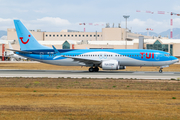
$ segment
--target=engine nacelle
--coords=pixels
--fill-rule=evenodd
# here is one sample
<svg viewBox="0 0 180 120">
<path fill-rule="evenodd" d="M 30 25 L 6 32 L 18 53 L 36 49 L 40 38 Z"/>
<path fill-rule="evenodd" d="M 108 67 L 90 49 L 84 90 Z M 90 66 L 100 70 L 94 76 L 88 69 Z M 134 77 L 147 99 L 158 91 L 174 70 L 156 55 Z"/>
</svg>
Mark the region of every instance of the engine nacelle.
<svg viewBox="0 0 180 120">
<path fill-rule="evenodd" d="M 102 69 L 105 70 L 118 70 L 120 65 L 119 66 L 119 62 L 116 60 L 111 60 L 107 61 L 103 61 L 102 64 Z"/>
</svg>

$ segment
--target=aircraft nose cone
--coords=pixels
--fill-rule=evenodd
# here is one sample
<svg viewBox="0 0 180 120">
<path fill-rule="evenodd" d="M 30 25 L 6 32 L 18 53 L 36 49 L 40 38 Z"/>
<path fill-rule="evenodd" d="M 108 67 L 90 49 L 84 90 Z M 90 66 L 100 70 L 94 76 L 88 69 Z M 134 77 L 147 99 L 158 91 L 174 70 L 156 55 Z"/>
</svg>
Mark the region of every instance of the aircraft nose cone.
<svg viewBox="0 0 180 120">
<path fill-rule="evenodd" d="M 179 59 L 177 59 L 176 62 L 179 62 Z"/>
</svg>

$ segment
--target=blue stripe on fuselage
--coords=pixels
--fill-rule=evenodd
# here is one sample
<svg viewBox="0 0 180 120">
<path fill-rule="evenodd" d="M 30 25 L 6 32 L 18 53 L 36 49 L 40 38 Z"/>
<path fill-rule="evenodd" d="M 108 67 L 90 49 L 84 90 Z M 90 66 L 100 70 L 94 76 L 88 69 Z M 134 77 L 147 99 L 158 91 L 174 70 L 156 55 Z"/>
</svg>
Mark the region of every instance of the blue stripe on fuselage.
<svg viewBox="0 0 180 120">
<path fill-rule="evenodd" d="M 87 53 L 96 52 L 108 52 L 117 54 L 122 55 L 126 55 L 126 57 L 132 58 L 137 60 L 148 61 L 168 61 L 170 60 L 169 57 L 164 56 L 164 54 L 169 54 L 167 53 L 162 51 L 154 50 L 135 49 L 72 49 L 68 50 L 64 49 L 59 49 L 61 50 L 57 50 L 62 54 L 60 55 L 79 55 Z M 54 53 L 54 49 L 47 49 L 43 50 L 27 50 L 33 53 L 31 54 L 26 54 L 18 53 L 18 52 L 16 53 L 25 57 L 37 59 L 52 60 L 53 60 L 54 56 L 55 58 L 56 56 Z M 66 59 L 66 57 L 58 57 L 58 59 Z M 143 59 L 140 53 L 144 53 Z M 154 53 L 154 59 L 152 56 L 152 53 Z M 148 58 L 150 54 L 151 52 L 151 57 L 149 58 Z M 178 58 L 173 57 L 172 60 Z M 146 54 L 147 52 L 147 56 Z M 137 56 L 138 54 L 138 58 Z M 115 58 L 114 56 L 113 58 Z"/>
</svg>

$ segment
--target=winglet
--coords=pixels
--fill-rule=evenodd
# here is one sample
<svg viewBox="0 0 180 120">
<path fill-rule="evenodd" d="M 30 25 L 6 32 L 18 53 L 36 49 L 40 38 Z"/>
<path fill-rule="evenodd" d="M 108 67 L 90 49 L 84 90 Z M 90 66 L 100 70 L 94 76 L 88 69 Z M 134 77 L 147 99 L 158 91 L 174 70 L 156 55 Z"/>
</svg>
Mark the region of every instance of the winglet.
<svg viewBox="0 0 180 120">
<path fill-rule="evenodd" d="M 54 50 L 55 54 L 59 54 L 60 56 L 60 52 L 52 45 L 52 46 Z"/>
</svg>

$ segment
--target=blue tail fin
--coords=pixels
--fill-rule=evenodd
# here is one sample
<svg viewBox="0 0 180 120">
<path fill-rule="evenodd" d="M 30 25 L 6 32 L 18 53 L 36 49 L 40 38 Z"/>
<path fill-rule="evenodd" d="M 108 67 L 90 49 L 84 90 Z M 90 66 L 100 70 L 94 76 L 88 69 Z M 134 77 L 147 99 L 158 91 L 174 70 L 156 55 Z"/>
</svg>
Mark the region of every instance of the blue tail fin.
<svg viewBox="0 0 180 120">
<path fill-rule="evenodd" d="M 14 20 L 14 22 L 18 38 L 21 50 L 32 50 L 47 49 L 52 49 L 49 47 L 47 47 L 40 44 L 38 42 L 33 36 L 26 28 L 21 22 L 20 20 Z"/>
</svg>

